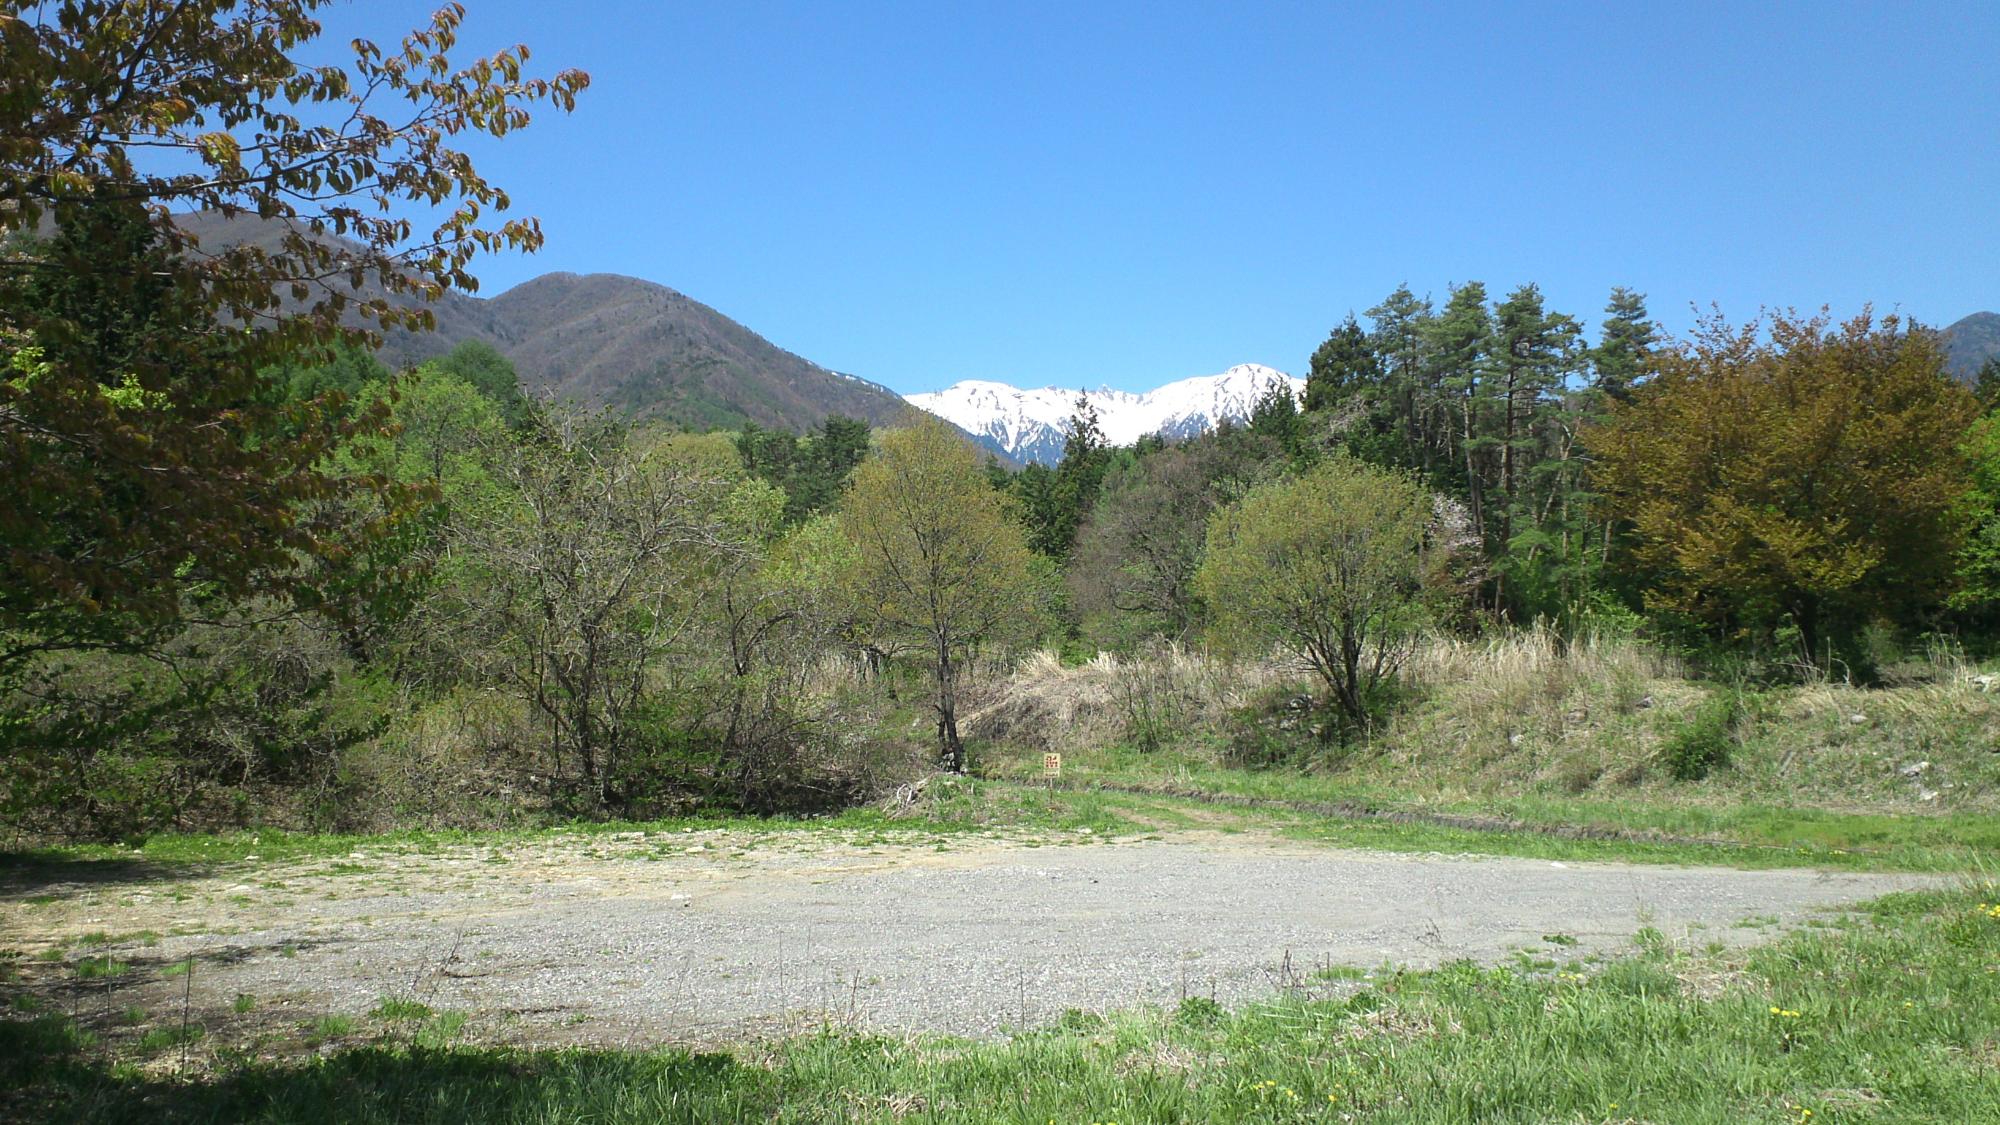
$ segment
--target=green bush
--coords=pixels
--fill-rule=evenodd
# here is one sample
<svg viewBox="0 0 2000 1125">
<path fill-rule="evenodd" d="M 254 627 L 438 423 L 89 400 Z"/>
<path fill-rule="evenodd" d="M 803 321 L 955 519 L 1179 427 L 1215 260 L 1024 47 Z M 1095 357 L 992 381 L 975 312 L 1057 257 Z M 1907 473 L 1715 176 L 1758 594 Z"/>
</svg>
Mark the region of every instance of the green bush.
<svg viewBox="0 0 2000 1125">
<path fill-rule="evenodd" d="M 378 683 L 358 670 L 329 629 L 299 618 L 256 621 L 253 606 L 241 622 L 190 629 L 153 658 L 111 653 L 84 653 L 47 658 L 0 687 L 0 758 L 9 762 L 0 796 L 0 821 L 33 834 L 71 838 L 128 839 L 166 828 L 191 829 L 286 819 L 324 827 L 337 788 L 343 754 L 382 729 Z M 263 799 L 281 787 L 291 799 L 275 810 Z"/>
<path fill-rule="evenodd" d="M 1312 698 L 1294 684 L 1260 693 L 1243 706 L 1229 712 L 1222 755 L 1224 765 L 1242 768 L 1260 768 L 1302 764 L 1323 751 L 1334 725 Z"/>
<path fill-rule="evenodd" d="M 1684 724 L 1665 741 L 1660 754 L 1674 778 L 1683 781 L 1696 781 L 1729 764 L 1738 740 L 1737 726 L 1745 713 L 1745 701 L 1742 691 L 1732 688 L 1717 690 L 1699 704 Z"/>
<path fill-rule="evenodd" d="M 1181 1000 L 1175 1015 L 1176 1022 L 1187 1026 L 1207 1028 L 1220 1024 L 1226 1017 L 1227 1013 L 1215 1000 L 1206 997 L 1190 996 Z"/>
</svg>

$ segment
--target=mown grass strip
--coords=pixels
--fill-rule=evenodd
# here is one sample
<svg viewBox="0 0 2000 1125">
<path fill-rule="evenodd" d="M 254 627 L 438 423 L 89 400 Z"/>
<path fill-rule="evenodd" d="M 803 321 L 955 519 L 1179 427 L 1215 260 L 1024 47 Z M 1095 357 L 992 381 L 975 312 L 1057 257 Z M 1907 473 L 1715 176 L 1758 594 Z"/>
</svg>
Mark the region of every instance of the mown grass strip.
<svg viewBox="0 0 2000 1125">
<path fill-rule="evenodd" d="M 1742 868 L 1807 867 L 1952 873 L 2000 866 L 2000 853 L 1937 839 L 1925 824 L 1906 832 L 1872 822 L 1866 843 L 1849 846 L 1825 842 L 1783 843 L 1726 836 L 1680 836 L 1654 828 L 1623 826 L 1585 817 L 1574 820 L 1380 805 L 1362 800 L 1332 802 L 1207 791 L 1169 784 L 1150 786 L 1094 783 L 1056 791 L 1113 796 L 1110 807 L 1135 812 L 1191 806 L 1240 813 L 1244 824 L 1260 824 L 1293 838 L 1384 850 L 1509 855 L 1537 858 L 1728 866 Z M 1008 783 L 1033 791 L 1033 783 Z"/>
<path fill-rule="evenodd" d="M 637 833 L 668 840 L 688 832 L 723 831 L 752 840 L 820 834 L 863 845 L 933 845 L 956 834 L 997 833 L 1046 842 L 1187 827 L 1268 832 L 1334 845 L 1387 850 L 1762 868 L 1783 867 L 1929 872 L 2000 870 L 2000 819 L 1965 815 L 1898 815 L 1750 805 L 1680 805 L 1655 801 L 1516 797 L 1474 798 L 1382 792 L 1368 786 L 1282 770 L 1156 770 L 1105 768 L 1066 780 L 1051 791 L 1040 781 L 1014 777 L 935 778 L 920 802 L 904 811 L 874 805 L 818 818 L 701 817 L 643 821 L 592 821 L 499 830 L 406 831 L 380 835 L 313 834 L 268 830 L 217 834 L 160 834 L 130 845 L 79 844 L 0 853 L 0 884 L 176 876 L 255 861 L 332 860 L 331 874 L 373 872 L 377 858 L 470 848 L 493 849 L 548 843 L 594 844 Z"/>
<path fill-rule="evenodd" d="M 1804 866 L 1859 870 L 1962 871 L 2000 868 L 2000 818 L 1970 814 L 1901 814 L 1674 798 L 1650 791 L 1625 799 L 1479 794 L 1409 785 L 1388 790 L 1364 780 L 1279 768 L 1233 770 L 1174 755 L 1145 755 L 1114 747 L 1080 758 L 1057 789 L 1118 795 L 1169 810 L 1168 799 L 1189 802 L 1187 807 L 1229 810 L 1263 822 L 1286 820 L 1290 835 L 1390 850 L 1443 850 L 1553 858 L 1594 858 L 1749 867 Z M 1035 790 L 1046 786 L 1017 759 L 1004 756 L 986 765 L 991 779 Z"/>
</svg>

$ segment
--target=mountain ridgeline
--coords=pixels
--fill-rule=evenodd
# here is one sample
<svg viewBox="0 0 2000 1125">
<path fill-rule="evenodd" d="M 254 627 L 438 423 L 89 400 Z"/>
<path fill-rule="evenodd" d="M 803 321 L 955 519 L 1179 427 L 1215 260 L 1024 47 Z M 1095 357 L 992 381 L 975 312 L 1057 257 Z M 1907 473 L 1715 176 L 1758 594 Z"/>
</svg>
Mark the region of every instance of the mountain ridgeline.
<svg viewBox="0 0 2000 1125">
<path fill-rule="evenodd" d="M 1156 433 L 1173 440 L 1197 436 L 1223 421 L 1245 421 L 1263 391 L 1282 381 L 1301 397 L 1305 381 L 1259 364 L 1240 364 L 1220 374 L 1179 380 L 1140 395 L 1104 388 L 1088 393 L 1052 387 L 1028 390 L 997 382 L 966 380 L 936 392 L 900 396 L 885 386 L 822 366 L 778 346 L 716 310 L 662 284 L 622 275 L 556 272 L 539 276 L 486 299 L 448 291 L 430 305 L 436 325 L 430 333 L 392 333 L 382 346 L 381 359 L 398 367 L 441 356 L 464 341 L 484 341 L 512 361 L 526 390 L 696 429 L 735 428 L 746 422 L 800 434 L 832 414 L 856 418 L 877 426 L 892 423 L 914 406 L 950 421 L 1003 461 L 1051 464 L 1061 458 L 1066 426 L 1079 392 L 1089 399 L 1114 445 Z M 2000 357 L 2000 314 L 1979 311 L 1943 329 L 1951 375 L 1970 383 L 1983 363 Z M 210 247 L 249 244 L 274 249 L 285 230 L 276 222 L 204 212 L 176 216 L 175 223 Z"/>
<path fill-rule="evenodd" d="M 1085 391 L 1049 387 L 1025 390 L 1003 383 L 975 380 L 962 381 L 939 392 L 909 395 L 909 402 L 970 432 L 987 450 L 1028 463 L 1052 465 L 1061 460 L 1078 397 L 1085 399 L 1095 410 L 1104 435 L 1111 444 L 1125 446 L 1151 434 L 1177 441 L 1201 435 L 1223 422 L 1248 421 L 1260 397 L 1279 384 L 1288 387 L 1295 398 L 1303 396 L 1305 381 L 1262 365 L 1242 363 L 1216 375 L 1184 379 L 1138 394 L 1107 388 Z"/>
<path fill-rule="evenodd" d="M 388 342 L 386 359 L 409 362 L 425 359 L 466 338 L 484 339 L 513 361 L 530 391 L 546 388 L 560 396 L 699 429 L 736 427 L 745 421 L 798 433 L 835 413 L 882 425 L 892 421 L 907 408 L 891 390 L 858 377 L 835 372 L 778 347 L 732 319 L 664 285 L 619 275 L 552 273 L 529 280 L 489 300 L 461 298 L 437 308 L 438 332 L 427 336 L 407 336 Z"/>
<path fill-rule="evenodd" d="M 545 393 L 641 418 L 672 422 L 693 429 L 732 428 L 746 422 L 799 433 L 837 413 L 881 426 L 906 413 L 908 404 L 886 387 L 826 368 L 783 349 L 721 313 L 663 285 L 622 275 L 556 273 L 541 275 L 486 300 L 448 290 L 430 305 L 436 327 L 427 333 L 394 332 L 384 342 L 379 358 L 396 368 L 444 355 L 461 343 L 480 340 L 512 360 L 529 395 Z M 245 244 L 274 250 L 286 229 L 276 222 L 204 212 L 177 216 L 175 223 L 210 248 Z M 364 284 L 363 296 L 380 292 Z"/>
<path fill-rule="evenodd" d="M 1980 368 L 1989 362 L 2000 358 L 2000 313 L 1978 312 L 1965 317 L 1942 330 L 1948 356 L 1947 369 L 1954 377 L 1969 383 L 1975 379 Z"/>
</svg>

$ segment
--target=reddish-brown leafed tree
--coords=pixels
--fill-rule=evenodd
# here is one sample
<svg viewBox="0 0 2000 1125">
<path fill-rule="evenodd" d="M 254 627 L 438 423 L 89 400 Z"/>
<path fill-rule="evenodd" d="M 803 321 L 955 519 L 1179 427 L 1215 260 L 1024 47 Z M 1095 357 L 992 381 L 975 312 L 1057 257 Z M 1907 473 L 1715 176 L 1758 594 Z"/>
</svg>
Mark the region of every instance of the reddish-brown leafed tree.
<svg viewBox="0 0 2000 1125">
<path fill-rule="evenodd" d="M 1959 446 L 1977 411 L 1974 396 L 1944 373 L 1944 355 L 1935 333 L 1865 313 L 1835 327 L 1828 318 L 1782 314 L 1738 327 L 1716 318 L 1704 321 L 1688 342 L 1652 354 L 1653 375 L 1585 438 L 1596 459 L 1594 477 L 1609 514 L 1624 531 L 1627 557 L 1642 575 L 1652 605 L 1729 634 L 1769 630 L 1789 622 L 1807 659 L 1825 661 L 1829 643 L 1877 615 L 1906 619 L 1947 596 L 1964 524 L 1962 499 L 1970 482 Z"/>
<path fill-rule="evenodd" d="M 0 6 L 0 487 L 0 672 L 43 650 L 141 647 L 183 621 L 203 599 L 269 594 L 322 609 L 353 588 L 351 560 L 399 514 L 397 503 L 339 504 L 340 494 L 384 485 L 323 471 L 328 447 L 376 416 L 351 417 L 334 402 L 287 403 L 264 387 L 259 370 L 393 327 L 428 327 L 424 297 L 477 285 L 468 268 L 478 251 L 540 244 L 534 219 L 489 220 L 510 202 L 454 144 L 465 133 L 499 136 L 525 126 L 537 102 L 569 110 L 587 75 L 525 76 L 525 47 L 458 64 L 451 58 L 464 8 L 452 3 L 391 50 L 358 39 L 345 66 L 304 66 L 295 59 L 321 31 L 313 16 L 326 0 L 61 0 Z M 258 219 L 259 238 L 206 246 L 176 216 L 196 211 Z"/>
</svg>

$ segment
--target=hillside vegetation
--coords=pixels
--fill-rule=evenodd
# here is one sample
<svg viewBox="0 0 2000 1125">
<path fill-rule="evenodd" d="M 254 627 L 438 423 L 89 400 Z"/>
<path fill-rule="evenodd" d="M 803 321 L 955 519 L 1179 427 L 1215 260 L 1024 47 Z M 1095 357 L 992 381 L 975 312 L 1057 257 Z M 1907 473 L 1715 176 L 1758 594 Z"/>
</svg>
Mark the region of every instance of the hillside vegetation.
<svg viewBox="0 0 2000 1125">
<path fill-rule="evenodd" d="M 1225 810 L 1254 808 L 1343 819 L 1409 821 L 1495 832 L 1541 832 L 1612 840 L 1706 842 L 1800 849 L 1816 863 L 1838 850 L 1863 853 L 1915 845 L 1985 856 L 2000 843 L 1990 826 L 2000 794 L 2000 677 L 1953 657 L 1908 664 L 1894 684 L 1869 687 L 1823 683 L 1747 687 L 1691 679 L 1679 661 L 1630 639 L 1590 638 L 1565 646 L 1545 630 L 1480 642 L 1434 639 L 1418 649 L 1396 713 L 1366 743 L 1328 744 L 1309 701 L 1305 669 L 1276 661 L 1228 663 L 1176 648 L 1064 666 L 1052 653 L 1030 658 L 968 714 L 967 731 L 989 743 L 973 764 L 982 776 L 1039 783 L 1044 752 L 1062 753 L 1065 786 L 1168 795 L 1216 802 Z"/>
</svg>

